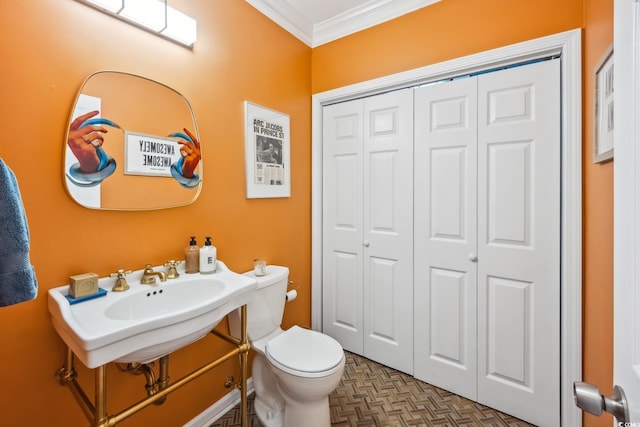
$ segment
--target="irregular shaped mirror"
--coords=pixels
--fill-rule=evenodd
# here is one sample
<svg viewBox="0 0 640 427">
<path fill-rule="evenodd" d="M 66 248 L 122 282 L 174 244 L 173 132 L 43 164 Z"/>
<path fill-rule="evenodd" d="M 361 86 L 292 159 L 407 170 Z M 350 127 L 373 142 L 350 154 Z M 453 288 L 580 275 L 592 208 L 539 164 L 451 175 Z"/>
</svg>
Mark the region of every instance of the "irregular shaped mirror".
<svg viewBox="0 0 640 427">
<path fill-rule="evenodd" d="M 200 193 L 202 182 L 202 165 L 198 132 L 194 114 L 186 98 L 170 87 L 146 78 L 123 72 L 101 71 L 89 76 L 83 84 L 76 99 L 69 122 L 65 142 L 64 178 L 68 192 L 75 201 L 87 208 L 114 210 L 146 210 L 182 206 L 192 203 Z"/>
</svg>

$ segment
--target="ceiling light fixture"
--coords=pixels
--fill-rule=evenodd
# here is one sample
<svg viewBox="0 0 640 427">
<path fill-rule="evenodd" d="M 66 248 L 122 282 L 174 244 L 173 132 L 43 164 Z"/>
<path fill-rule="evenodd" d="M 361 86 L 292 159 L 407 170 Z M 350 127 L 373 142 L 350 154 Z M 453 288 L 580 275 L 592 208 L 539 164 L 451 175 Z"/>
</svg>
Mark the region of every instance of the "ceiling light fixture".
<svg viewBox="0 0 640 427">
<path fill-rule="evenodd" d="M 191 48 L 194 46 L 197 36 L 197 21 L 181 12 L 169 6 L 166 0 L 76 0 L 96 9 L 161 36 Z"/>
</svg>

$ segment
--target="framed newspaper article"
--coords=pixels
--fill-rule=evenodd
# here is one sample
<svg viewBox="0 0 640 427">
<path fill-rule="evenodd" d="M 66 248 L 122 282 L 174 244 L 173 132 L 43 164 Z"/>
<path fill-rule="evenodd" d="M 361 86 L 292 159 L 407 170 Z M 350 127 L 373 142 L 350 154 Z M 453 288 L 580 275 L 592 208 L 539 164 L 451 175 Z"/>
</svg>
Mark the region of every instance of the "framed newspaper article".
<svg viewBox="0 0 640 427">
<path fill-rule="evenodd" d="M 245 101 L 245 149 L 246 171 L 246 198 L 267 198 L 290 197 L 290 119 L 288 115 Z"/>
<path fill-rule="evenodd" d="M 599 163 L 613 158 L 614 154 L 613 140 L 614 136 L 614 111 L 613 74 L 614 70 L 613 51 L 613 46 L 610 46 L 596 67 L 594 72 L 595 76 L 594 99 L 594 125 L 593 148 L 593 163 Z"/>
</svg>

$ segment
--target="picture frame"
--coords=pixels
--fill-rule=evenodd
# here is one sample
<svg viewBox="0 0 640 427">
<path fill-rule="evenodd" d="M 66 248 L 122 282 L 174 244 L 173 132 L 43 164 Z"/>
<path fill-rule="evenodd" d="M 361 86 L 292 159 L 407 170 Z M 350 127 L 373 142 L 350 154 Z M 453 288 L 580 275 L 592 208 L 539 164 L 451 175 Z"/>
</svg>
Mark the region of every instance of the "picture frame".
<svg viewBox="0 0 640 427">
<path fill-rule="evenodd" d="M 246 185 L 246 198 L 279 198 L 290 197 L 291 190 L 290 175 L 290 119 L 289 115 L 245 100 L 244 104 L 245 116 L 245 151 Z"/>
<path fill-rule="evenodd" d="M 593 146 L 593 163 L 599 163 L 612 159 L 614 154 L 613 138 L 614 134 L 614 109 L 613 76 L 614 67 L 613 54 L 613 46 L 611 45 L 607 50 L 597 65 L 594 70 L 594 123 Z"/>
</svg>

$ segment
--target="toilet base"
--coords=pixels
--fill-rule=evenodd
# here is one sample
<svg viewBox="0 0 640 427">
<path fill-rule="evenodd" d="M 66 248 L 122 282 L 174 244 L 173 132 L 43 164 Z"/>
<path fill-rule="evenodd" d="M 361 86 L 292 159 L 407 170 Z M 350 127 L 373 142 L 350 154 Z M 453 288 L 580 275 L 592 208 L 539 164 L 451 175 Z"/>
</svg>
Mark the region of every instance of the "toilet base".
<svg viewBox="0 0 640 427">
<path fill-rule="evenodd" d="M 284 413 L 284 420 L 283 427 L 331 427 L 329 404 L 328 396 L 324 398 L 313 402 L 299 402 L 292 400 L 288 400 Z"/>
<path fill-rule="evenodd" d="M 282 427 L 284 424 L 284 413 L 285 403 L 283 398 L 280 394 L 276 385 L 277 379 L 267 361 L 262 354 L 258 353 L 254 358 L 252 366 L 253 381 L 255 390 L 254 408 L 259 419 L 265 427 Z"/>
<path fill-rule="evenodd" d="M 261 423 L 266 427 L 327 427 L 331 426 L 330 417 L 329 402 L 328 397 L 315 402 L 311 405 L 307 402 L 301 402 L 289 401 L 284 409 L 280 412 L 275 411 L 256 396 L 254 400 L 254 409 Z"/>
<path fill-rule="evenodd" d="M 253 381 L 255 390 L 254 409 L 261 423 L 266 427 L 331 427 L 328 395 L 337 387 L 342 375 L 345 361 L 344 356 L 338 370 L 328 377 L 311 379 L 306 378 L 302 381 L 297 377 L 273 368 L 261 353 L 257 353 L 254 359 L 252 367 Z"/>
<path fill-rule="evenodd" d="M 284 427 L 284 422 L 283 411 L 275 411 L 267 405 L 257 396 L 256 396 L 254 400 L 254 409 L 258 418 L 264 427 Z"/>
</svg>

